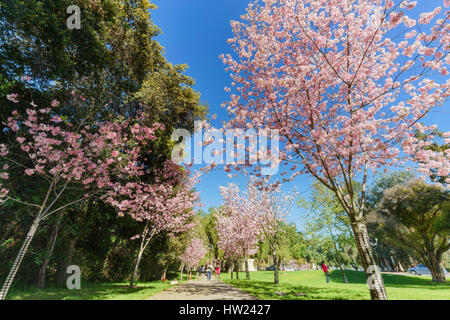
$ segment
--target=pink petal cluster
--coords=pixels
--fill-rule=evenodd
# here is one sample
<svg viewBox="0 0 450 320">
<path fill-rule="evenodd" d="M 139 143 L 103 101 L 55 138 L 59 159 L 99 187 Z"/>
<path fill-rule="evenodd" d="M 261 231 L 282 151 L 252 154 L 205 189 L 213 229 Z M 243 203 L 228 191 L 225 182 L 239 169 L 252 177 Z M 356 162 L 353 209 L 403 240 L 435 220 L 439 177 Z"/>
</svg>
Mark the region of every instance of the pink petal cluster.
<svg viewBox="0 0 450 320">
<path fill-rule="evenodd" d="M 415 6 L 415 2 L 404 0 L 398 8 L 393 1 L 371 0 L 342 1 L 290 0 L 267 0 L 250 3 L 242 22 L 230 21 L 235 36 L 229 40 L 235 54 L 221 56 L 232 79 L 230 101 L 225 105 L 233 117 L 229 125 L 236 128 L 278 128 L 285 151 L 283 155 L 285 162 L 296 161 L 300 166 L 282 181 L 288 181 L 301 174 L 311 174 L 332 189 L 338 189 L 334 181 L 338 176 L 346 181 L 368 170 L 375 172 L 381 167 L 406 164 L 418 156 L 421 160 L 420 171 L 430 175 L 432 168 L 444 173 L 449 173 L 449 154 L 424 152 L 413 146 L 412 137 L 420 120 L 435 107 L 443 104 L 450 95 L 450 79 L 445 76 L 449 59 L 450 28 L 447 12 L 443 13 L 439 7 L 431 12 L 420 15 L 417 23 L 429 25 L 419 33 L 415 30 L 416 21 L 408 16 L 408 10 Z M 404 39 L 391 38 L 392 34 L 406 33 Z M 431 77 L 431 72 L 439 75 Z"/>
<path fill-rule="evenodd" d="M 218 243 L 219 248 L 224 251 L 224 257 L 229 258 L 237 259 L 250 256 L 256 253 L 258 248 L 258 241 L 261 236 L 261 222 L 257 214 L 258 208 L 246 198 L 244 194 L 240 192 L 238 186 L 234 184 L 230 184 L 226 187 L 221 187 L 220 190 L 223 200 L 223 207 L 217 214 L 216 228 L 219 240 Z"/>
<path fill-rule="evenodd" d="M 198 265 L 198 264 L 203 257 L 205 257 L 207 250 L 202 240 L 198 238 L 193 238 L 189 243 L 182 255 L 181 254 L 179 258 L 181 262 L 185 265 L 187 269 L 190 269 Z"/>
<path fill-rule="evenodd" d="M 104 198 L 109 203 L 119 211 L 119 215 L 129 214 L 134 220 L 147 223 L 148 227 L 145 228 L 146 235 L 149 228 L 151 237 L 163 232 L 179 233 L 190 229 L 195 225 L 190 221 L 195 213 L 194 207 L 198 198 L 198 193 L 193 192 L 192 189 L 196 182 L 193 178 L 189 177 L 189 171 L 185 168 L 179 166 L 171 161 L 167 161 L 161 169 L 155 170 L 155 174 L 154 183 L 136 182 L 129 182 L 125 184 L 117 183 L 112 189 Z"/>
<path fill-rule="evenodd" d="M 64 189 L 69 183 L 80 186 L 85 189 L 85 197 L 107 193 L 111 196 L 111 190 L 117 189 L 117 180 L 129 181 L 145 174 L 144 166 L 140 163 L 139 158 L 142 154 L 142 147 L 147 144 L 147 141 L 156 139 L 155 131 L 165 128 L 157 123 L 151 128 L 138 124 L 144 121 L 145 115 L 141 114 L 133 119 L 127 119 L 119 118 L 114 121 L 107 121 L 97 122 L 90 126 L 77 128 L 67 120 L 63 121 L 58 115 L 53 113 L 51 108 L 40 109 L 38 113 L 36 107 L 26 109 L 26 115 L 20 115 L 17 111 L 13 111 L 6 123 L 7 128 L 18 135 L 16 140 L 21 150 L 28 159 L 27 163 L 21 164 L 24 168 L 24 173 L 29 176 L 38 174 L 51 183 L 51 187 Z M 16 163 L 20 157 L 8 157 L 8 146 L 1 144 L 0 149 L 0 156 L 7 162 Z M 7 173 L 1 173 L 1 178 L 7 178 Z M 129 130 L 138 126 L 138 130 Z M 113 154 L 112 158 L 106 155 Z M 2 191 L 2 196 L 7 193 Z M 52 105 L 58 105 L 54 101 Z M 28 163 L 33 163 L 30 167 Z"/>
</svg>

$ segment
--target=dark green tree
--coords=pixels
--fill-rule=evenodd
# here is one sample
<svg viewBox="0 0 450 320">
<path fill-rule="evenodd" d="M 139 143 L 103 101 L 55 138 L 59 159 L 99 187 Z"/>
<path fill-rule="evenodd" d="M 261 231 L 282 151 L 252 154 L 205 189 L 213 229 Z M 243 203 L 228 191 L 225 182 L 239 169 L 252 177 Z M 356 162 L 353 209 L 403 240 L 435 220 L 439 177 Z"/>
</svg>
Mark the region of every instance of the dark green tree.
<svg viewBox="0 0 450 320">
<path fill-rule="evenodd" d="M 450 249 L 449 237 L 450 231 L 447 227 L 450 207 L 450 192 L 436 185 L 431 185 L 419 180 L 411 180 L 405 185 L 397 185 L 385 191 L 377 209 L 370 214 L 375 215 L 372 220 L 377 222 L 376 230 L 387 239 L 408 251 L 429 268 L 434 282 L 445 282 L 445 276 L 442 266 L 442 258 L 444 253 Z"/>
</svg>

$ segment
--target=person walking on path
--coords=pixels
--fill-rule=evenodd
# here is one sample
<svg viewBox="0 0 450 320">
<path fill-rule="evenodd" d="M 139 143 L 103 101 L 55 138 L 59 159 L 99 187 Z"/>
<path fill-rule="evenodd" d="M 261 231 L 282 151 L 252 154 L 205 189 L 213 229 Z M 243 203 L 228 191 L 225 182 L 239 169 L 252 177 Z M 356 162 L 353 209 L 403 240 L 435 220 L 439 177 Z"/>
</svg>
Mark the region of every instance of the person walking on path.
<svg viewBox="0 0 450 320">
<path fill-rule="evenodd" d="M 210 265 L 208 265 L 207 270 L 207 280 L 210 280 L 211 278 L 212 266 Z"/>
<path fill-rule="evenodd" d="M 215 270 L 215 276 L 216 280 L 220 280 L 220 266 L 219 262 L 217 262 Z"/>
<path fill-rule="evenodd" d="M 326 282 L 329 283 L 329 275 L 328 268 L 323 260 L 322 259 L 321 267 L 322 265 L 322 269 L 326 276 Z"/>
</svg>

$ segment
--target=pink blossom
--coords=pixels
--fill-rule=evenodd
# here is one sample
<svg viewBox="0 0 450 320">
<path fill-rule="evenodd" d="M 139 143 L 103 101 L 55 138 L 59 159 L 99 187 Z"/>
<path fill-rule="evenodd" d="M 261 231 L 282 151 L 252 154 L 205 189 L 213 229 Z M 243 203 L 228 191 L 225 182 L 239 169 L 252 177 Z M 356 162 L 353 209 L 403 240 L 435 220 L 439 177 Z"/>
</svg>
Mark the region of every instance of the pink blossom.
<svg viewBox="0 0 450 320">
<path fill-rule="evenodd" d="M 19 102 L 18 98 L 17 100 L 18 94 L 8 94 L 7 97 L 8 100 L 15 103 L 19 103 Z"/>
</svg>

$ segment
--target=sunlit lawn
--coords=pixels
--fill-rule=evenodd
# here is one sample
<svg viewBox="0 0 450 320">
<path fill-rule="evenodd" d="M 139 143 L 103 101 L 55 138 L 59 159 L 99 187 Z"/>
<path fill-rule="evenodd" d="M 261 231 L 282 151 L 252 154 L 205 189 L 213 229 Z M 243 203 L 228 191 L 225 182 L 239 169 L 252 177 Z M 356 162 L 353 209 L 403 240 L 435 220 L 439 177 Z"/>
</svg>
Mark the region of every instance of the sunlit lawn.
<svg viewBox="0 0 450 320">
<path fill-rule="evenodd" d="M 329 300 L 354 299 L 361 300 L 370 298 L 365 276 L 363 272 L 349 271 L 345 272 L 350 283 L 345 284 L 339 271 L 333 270 L 331 274 L 329 283 L 326 283 L 326 279 L 323 271 L 310 271 L 280 272 L 280 282 L 278 286 L 273 283 L 273 271 L 259 271 L 250 273 L 251 281 L 245 280 L 245 273 L 239 273 L 240 280 L 230 280 L 230 275 L 225 273 L 221 275 L 222 279 L 236 287 L 240 288 L 262 299 L 271 300 L 292 300 L 296 299 L 301 300 L 318 300 L 325 299 Z M 450 283 L 447 279 L 447 284 L 436 284 L 431 281 L 431 277 L 427 276 L 407 276 L 401 275 L 383 274 L 383 277 L 389 299 L 398 300 L 450 300 Z M 275 292 L 282 292 L 286 295 L 279 295 Z M 297 295 L 295 294 L 306 294 L 307 295 Z"/>
<path fill-rule="evenodd" d="M 371 299 L 366 284 L 365 276 L 362 272 L 346 271 L 349 283 L 345 285 L 339 271 L 331 271 L 330 283 L 326 283 L 324 273 L 319 271 L 280 272 L 280 285 L 273 284 L 273 271 L 268 271 L 250 272 L 251 280 L 245 280 L 245 273 L 240 273 L 240 280 L 230 280 L 230 275 L 226 273 L 221 273 L 221 279 L 262 299 L 271 300 L 277 299 L 286 300 L 316 300 Z M 39 289 L 35 287 L 12 288 L 6 299 L 27 300 L 143 300 L 172 286 L 170 282 L 154 281 L 152 282 L 139 282 L 135 288 L 129 290 L 128 283 L 82 283 L 80 290 L 69 290 L 65 288 L 50 287 L 43 289 Z M 432 282 L 430 276 L 411 276 L 383 274 L 383 276 L 389 299 L 402 300 L 450 300 L 450 282 L 438 285 Z M 275 293 L 283 291 L 284 295 L 279 295 Z"/>
<path fill-rule="evenodd" d="M 8 293 L 7 299 L 12 300 L 143 300 L 172 286 L 169 281 L 164 282 L 160 281 L 153 281 L 151 282 L 138 282 L 135 288 L 132 289 L 128 288 L 129 282 L 117 283 L 81 283 L 81 290 L 68 290 L 67 288 L 55 287 L 50 286 L 43 289 L 39 289 L 35 287 L 13 288 Z"/>
</svg>

